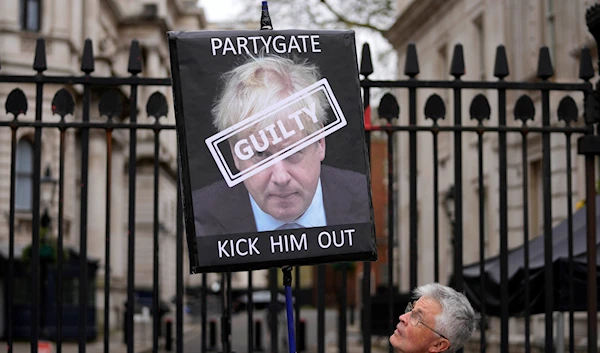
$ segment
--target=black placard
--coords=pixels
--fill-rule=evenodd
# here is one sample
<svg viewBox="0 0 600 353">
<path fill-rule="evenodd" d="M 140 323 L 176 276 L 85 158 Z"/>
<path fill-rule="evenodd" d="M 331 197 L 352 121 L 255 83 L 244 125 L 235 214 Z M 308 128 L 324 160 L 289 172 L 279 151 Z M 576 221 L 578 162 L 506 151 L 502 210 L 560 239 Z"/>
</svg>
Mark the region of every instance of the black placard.
<svg viewBox="0 0 600 353">
<path fill-rule="evenodd" d="M 257 269 L 287 265 L 314 264 L 341 261 L 376 260 L 376 249 L 370 188 L 354 36 L 354 31 L 290 31 L 219 31 L 169 32 L 169 38 L 185 223 L 192 273 Z"/>
</svg>

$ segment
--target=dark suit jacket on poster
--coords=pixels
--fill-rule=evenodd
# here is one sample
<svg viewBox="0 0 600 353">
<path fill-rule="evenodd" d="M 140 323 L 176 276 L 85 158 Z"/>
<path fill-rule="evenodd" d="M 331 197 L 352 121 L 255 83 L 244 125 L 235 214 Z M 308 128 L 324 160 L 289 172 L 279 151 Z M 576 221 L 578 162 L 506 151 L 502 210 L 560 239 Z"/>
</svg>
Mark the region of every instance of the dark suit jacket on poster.
<svg viewBox="0 0 600 353">
<path fill-rule="evenodd" d="M 232 188 L 228 187 L 224 181 L 220 181 L 193 192 L 192 197 L 196 231 L 196 236 L 244 233 L 256 232 L 257 230 L 247 189 L 240 183 Z M 362 223 L 370 222 L 370 211 L 366 176 L 362 174 L 352 171 L 321 165 L 321 182 L 327 225 L 336 225 Z"/>
</svg>

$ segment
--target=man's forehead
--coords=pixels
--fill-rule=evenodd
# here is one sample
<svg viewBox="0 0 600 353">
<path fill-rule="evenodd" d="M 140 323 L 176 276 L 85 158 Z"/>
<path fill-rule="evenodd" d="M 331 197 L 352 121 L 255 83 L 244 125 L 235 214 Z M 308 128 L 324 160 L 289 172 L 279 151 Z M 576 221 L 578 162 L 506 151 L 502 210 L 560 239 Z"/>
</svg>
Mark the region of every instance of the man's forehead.
<svg viewBox="0 0 600 353">
<path fill-rule="evenodd" d="M 437 315 L 437 314 L 441 313 L 442 309 L 441 304 L 436 300 L 432 298 L 428 297 L 422 296 L 416 302 L 413 310 L 425 314 Z"/>
</svg>

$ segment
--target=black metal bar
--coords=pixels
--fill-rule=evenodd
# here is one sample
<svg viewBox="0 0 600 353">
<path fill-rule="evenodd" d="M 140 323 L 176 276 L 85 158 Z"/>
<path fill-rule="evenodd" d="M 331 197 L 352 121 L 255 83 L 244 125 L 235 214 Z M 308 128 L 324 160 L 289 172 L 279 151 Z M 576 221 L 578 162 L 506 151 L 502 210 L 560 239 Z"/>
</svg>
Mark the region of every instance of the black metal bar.
<svg viewBox="0 0 600 353">
<path fill-rule="evenodd" d="M 318 271 L 317 276 L 317 331 L 318 353 L 325 353 L 325 290 L 326 280 L 325 282 L 326 269 L 325 265 L 318 265 L 317 267 Z"/>
<path fill-rule="evenodd" d="M 201 302 L 201 353 L 207 353 L 207 311 L 206 307 L 207 303 L 207 273 L 202 273 L 202 279 Z M 181 202 L 178 204 L 178 208 L 181 208 Z M 179 195 L 180 199 L 181 201 L 181 196 Z M 182 214 L 180 214 L 181 219 Z M 180 179 L 179 182 L 180 185 Z"/>
<path fill-rule="evenodd" d="M 300 298 L 301 289 L 300 270 L 300 266 L 295 266 L 294 271 L 294 279 L 295 283 L 294 285 L 296 293 L 295 305 L 294 306 L 295 311 L 294 315 L 296 332 L 296 343 L 298 344 L 299 340 L 299 336 L 300 313 L 300 307 L 301 303 Z"/>
<path fill-rule="evenodd" d="M 454 263 L 453 267 L 456 280 L 456 291 L 463 292 L 463 277 L 462 273 L 463 259 L 463 226 L 462 181 L 462 135 L 458 132 L 454 132 L 454 181 L 455 185 L 454 190 L 455 194 L 454 202 L 455 216 L 454 237 L 453 241 L 454 247 Z M 462 101 L 461 103 L 462 91 L 458 88 L 454 88 L 454 122 L 455 126 L 461 126 L 462 110 Z M 458 77 L 456 81 L 460 81 Z"/>
<path fill-rule="evenodd" d="M 362 330 L 363 346 L 363 353 L 371 353 L 371 292 L 370 294 L 371 280 L 370 276 L 371 268 L 371 262 L 363 262 L 363 272 L 362 305 L 361 326 Z"/>
<path fill-rule="evenodd" d="M 110 342 L 109 338 L 110 326 L 110 302 L 111 272 L 111 212 L 112 174 L 112 130 L 108 129 L 106 135 L 106 185 L 105 212 L 106 216 L 105 221 L 105 256 L 104 297 L 104 353 L 110 353 Z"/>
<path fill-rule="evenodd" d="M 409 134 L 409 186 L 410 190 L 409 201 L 409 220 L 410 262 L 410 290 L 417 287 L 418 249 L 418 230 L 417 223 L 418 219 L 417 210 L 417 191 L 418 187 L 417 182 L 417 136 L 415 131 L 411 131 Z M 409 126 L 417 126 L 416 99 L 416 88 L 409 88 Z"/>
<path fill-rule="evenodd" d="M 221 279 L 220 283 L 221 283 L 220 293 L 221 315 L 221 343 L 222 351 L 225 352 L 226 350 L 226 340 L 225 336 L 226 334 L 226 329 L 225 327 L 227 318 L 226 317 L 227 306 L 226 291 L 227 290 L 226 285 L 226 275 L 223 271 L 221 274 Z"/>
<path fill-rule="evenodd" d="M 232 353 L 231 338 L 231 303 L 232 299 L 231 286 L 231 272 L 227 272 L 225 275 L 226 289 L 225 293 L 226 309 L 224 313 L 224 322 L 222 335 L 223 339 L 223 353 Z"/>
<path fill-rule="evenodd" d="M 158 340 L 160 329 L 160 299 L 159 290 L 160 286 L 159 277 L 160 260 L 159 255 L 159 170 L 160 166 L 159 155 L 159 150 L 160 146 L 159 135 L 160 130 L 154 130 L 154 164 L 153 169 L 154 173 L 153 206 L 153 303 L 153 345 L 152 349 L 153 353 L 158 353 Z M 158 116 L 155 122 L 158 127 Z"/>
<path fill-rule="evenodd" d="M 79 345 L 79 352 L 84 353 L 86 349 L 87 319 L 87 302 L 88 280 L 87 257 L 87 224 L 88 214 L 87 210 L 88 202 L 88 186 L 89 148 L 89 128 L 81 128 L 81 159 L 80 208 L 80 259 L 79 268 L 80 272 L 79 293 L 79 335 L 78 339 Z M 86 123 L 90 121 L 91 85 L 84 85 L 83 101 L 82 122 Z M 132 330 L 130 330 L 128 335 L 133 336 Z"/>
<path fill-rule="evenodd" d="M 63 322 L 62 318 L 63 304 L 63 276 L 62 272 L 64 257 L 64 246 L 63 242 L 64 234 L 64 186 L 65 142 L 65 130 L 61 128 L 60 133 L 59 160 L 59 191 L 58 220 L 57 255 L 57 285 L 56 312 L 60 314 L 57 315 L 56 352 L 61 353 L 62 351 L 62 330 Z"/>
<path fill-rule="evenodd" d="M 388 213 L 388 220 L 387 225 L 388 231 L 387 248 L 388 252 L 387 256 L 388 274 L 387 282 L 388 290 L 388 332 L 393 332 L 394 330 L 396 314 L 394 312 L 393 301 L 394 301 L 393 278 L 393 262 L 394 258 L 393 254 L 394 246 L 394 223 L 395 219 L 394 198 L 394 191 L 393 187 L 394 181 L 394 168 L 393 131 L 387 131 L 387 148 L 388 182 L 388 205 L 387 209 Z M 393 353 L 393 347 L 388 343 L 388 352 Z"/>
<path fill-rule="evenodd" d="M 248 330 L 247 337 L 247 346 L 248 353 L 253 353 L 254 349 L 254 341 L 253 343 L 254 335 L 254 322 L 253 315 L 254 311 L 253 294 L 253 271 L 248 271 L 248 286 L 247 295 L 248 299 L 247 304 L 247 316 L 248 314 L 247 321 Z"/>
<path fill-rule="evenodd" d="M 17 141 L 16 136 L 17 128 L 15 127 L 11 129 L 11 158 L 10 181 L 10 194 L 9 217 L 9 244 L 8 267 L 7 298 L 7 319 L 7 337 L 8 353 L 13 353 L 13 326 L 14 284 L 14 249 L 15 227 L 15 202 L 16 180 L 16 163 Z"/>
<path fill-rule="evenodd" d="M 172 322 L 171 320 L 167 320 L 165 324 L 166 333 L 165 334 L 165 350 L 169 352 L 172 350 Z"/>
<path fill-rule="evenodd" d="M 529 200 L 528 196 L 529 182 L 528 168 L 529 169 L 527 156 L 528 146 L 527 133 L 523 131 L 522 136 L 522 182 L 523 186 L 522 190 L 523 194 L 522 198 L 523 206 L 523 237 L 524 259 L 524 278 L 529 278 L 529 213 Z M 524 300 L 525 306 L 523 315 L 524 319 L 525 339 L 525 353 L 531 353 L 530 332 L 530 315 L 529 311 L 530 299 L 530 288 L 529 281 L 525 281 L 524 286 Z"/>
<path fill-rule="evenodd" d="M 129 162 L 129 196 L 128 232 L 128 249 L 127 302 L 127 330 L 128 334 L 127 339 L 127 353 L 134 353 L 134 347 L 135 337 L 133 321 L 135 300 L 134 296 L 135 278 L 135 230 L 136 190 L 137 139 L 136 134 L 136 130 L 130 130 L 129 139 L 130 137 Z M 130 123 L 137 123 L 137 97 L 138 85 L 131 85 L 130 104 Z"/>
<path fill-rule="evenodd" d="M 448 81 L 436 80 L 413 80 L 388 81 L 364 80 L 360 82 L 362 87 L 397 88 L 445 88 L 452 89 L 456 88 L 465 89 L 476 89 L 483 90 L 487 89 L 526 90 L 538 90 L 545 89 L 557 91 L 592 91 L 592 85 L 587 83 L 565 83 L 543 82 L 521 82 L 499 81 L 456 81 L 452 80 Z"/>
<path fill-rule="evenodd" d="M 566 136 L 566 154 L 567 176 L 567 211 L 568 233 L 568 266 L 569 300 L 569 352 L 574 352 L 575 348 L 574 343 L 574 279 L 573 275 L 574 271 L 573 256 L 573 228 L 572 189 L 572 171 L 571 142 L 571 134 L 567 133 Z"/>
<path fill-rule="evenodd" d="M 82 76 L 73 76 L 35 75 L 31 76 L 23 75 L 0 75 L 0 83 L 33 83 L 56 84 L 64 84 L 68 85 L 83 84 L 83 85 L 88 84 L 95 86 L 107 86 L 111 87 L 129 85 L 156 86 L 171 86 L 171 78 L 148 78 L 135 76 L 125 77 L 96 77 L 84 75 Z"/>
<path fill-rule="evenodd" d="M 502 132 L 521 133 L 522 131 L 520 127 L 504 126 L 487 126 L 483 127 L 471 126 L 425 126 L 389 125 L 382 125 L 380 126 L 371 126 L 371 131 L 425 131 L 430 132 L 434 131 L 441 132 L 468 132 L 479 133 L 480 131 L 487 132 Z M 540 133 L 544 132 L 551 133 L 568 133 L 566 132 L 589 134 L 593 133 L 592 129 L 588 127 L 527 127 L 527 133 Z"/>
<path fill-rule="evenodd" d="M 257 319 L 255 323 L 255 331 L 254 329 L 255 334 L 254 345 L 255 343 L 255 348 L 257 352 L 262 352 L 263 350 L 262 337 L 262 323 L 260 319 Z"/>
<path fill-rule="evenodd" d="M 183 217 L 181 193 L 180 177 L 177 174 L 177 184 L 176 229 L 176 312 L 176 353 L 183 353 L 184 348 L 183 343 L 183 322 L 184 318 L 183 313 L 183 298 L 184 294 L 183 271 L 183 262 L 184 258 L 183 251 L 184 244 L 183 225 Z M 205 321 L 206 317 L 204 314 L 203 318 L 202 333 L 201 352 L 205 353 L 206 347 L 206 323 Z M 202 273 L 202 283 L 206 283 L 206 274 Z M 178 159 L 178 172 L 179 170 L 179 157 Z M 202 303 L 204 311 L 205 303 Z"/>
<path fill-rule="evenodd" d="M 226 286 L 225 273 L 221 272 L 220 275 L 220 284 L 219 297 L 221 309 L 220 325 L 221 335 L 220 341 L 222 346 L 220 351 L 224 351 L 225 347 L 223 334 L 225 332 L 224 328 L 225 322 L 226 300 L 224 297 L 225 295 Z M 215 346 L 211 344 L 211 347 L 215 347 Z M 216 330 L 210 330 L 213 332 Z"/>
<path fill-rule="evenodd" d="M 474 89 L 497 89 L 520 90 L 535 90 L 546 89 L 558 91 L 591 91 L 593 86 L 589 83 L 565 83 L 543 82 L 521 82 L 499 81 L 460 81 L 456 82 L 452 80 L 447 81 L 443 80 L 400 80 L 396 81 L 382 80 L 362 80 L 360 83 L 362 87 L 377 88 L 408 88 L 412 87 L 419 88 L 451 88 Z M 95 86 L 115 86 L 132 85 L 155 86 L 171 86 L 171 78 L 116 77 L 91 77 L 87 78 L 84 76 L 61 76 L 43 75 L 39 77 L 35 76 L 21 75 L 6 75 L 0 77 L 0 83 L 35 83 L 39 82 L 47 84 L 91 84 Z"/>
<path fill-rule="evenodd" d="M 269 324 L 271 343 L 271 352 L 278 352 L 278 340 L 277 338 L 278 334 L 277 309 L 278 285 L 277 268 L 269 268 L 269 284 L 271 296 L 271 302 L 270 302 L 268 315 L 270 320 Z"/>
<path fill-rule="evenodd" d="M 347 316 L 346 318 L 347 310 L 347 264 L 344 263 L 342 266 L 341 281 L 339 296 L 339 322 L 339 326 L 338 330 L 339 332 L 338 341 L 339 353 L 347 353 Z"/>
<path fill-rule="evenodd" d="M 545 267 L 544 271 L 545 295 L 545 348 L 546 352 L 550 353 L 554 351 L 553 332 L 553 287 L 552 232 L 551 172 L 550 139 L 550 133 L 542 133 L 542 173 L 543 195 L 543 203 L 544 207 L 543 211 L 544 227 L 544 259 Z M 548 90 L 542 90 L 542 126 L 550 126 L 550 99 Z"/>
<path fill-rule="evenodd" d="M 595 163 L 593 155 L 585 155 L 586 175 L 586 222 L 587 244 L 587 308 L 588 346 L 587 353 L 596 353 L 598 349 L 596 344 L 598 335 L 597 326 L 597 289 L 596 236 L 596 216 Z"/>
<path fill-rule="evenodd" d="M 433 177 L 434 189 L 433 193 L 434 198 L 433 203 L 434 201 L 434 234 L 433 232 L 434 240 L 434 244 L 433 248 L 434 252 L 434 281 L 439 283 L 439 266 L 440 268 L 439 261 L 439 169 L 438 165 L 439 161 L 438 150 L 438 131 L 433 131 Z M 437 126 L 437 123 L 434 119 L 434 126 Z"/>
<path fill-rule="evenodd" d="M 486 206 L 485 199 L 486 193 L 483 176 L 484 172 L 483 147 L 483 132 L 478 135 L 478 181 L 479 195 L 478 193 L 479 201 L 479 244 L 480 284 L 480 294 L 481 298 L 485 297 L 484 265 L 485 257 L 485 214 Z M 480 313 L 481 317 L 480 324 L 481 329 L 480 332 L 480 352 L 485 353 L 486 349 L 485 308 L 485 300 L 482 300 Z M 437 243 L 433 246 L 437 247 Z M 481 126 L 481 121 L 479 123 Z"/>
<path fill-rule="evenodd" d="M 225 272 L 221 274 L 221 306 L 222 310 L 221 317 L 221 338 L 222 352 L 226 353 L 230 353 L 231 351 L 230 330 L 231 332 L 231 298 L 230 300 L 231 292 L 231 272 Z"/>
<path fill-rule="evenodd" d="M 520 133 L 522 130 L 518 127 L 506 126 L 502 127 L 486 126 L 481 128 L 474 126 L 419 126 L 397 125 L 373 125 L 369 128 L 373 131 L 418 131 L 431 132 L 435 131 L 440 132 L 468 132 L 479 133 L 480 131 L 489 132 L 507 132 Z M 112 124 L 88 122 L 88 123 L 79 122 L 65 123 L 40 122 L 26 121 L 22 122 L 4 121 L 0 121 L 0 126 L 35 127 L 73 128 L 120 129 L 134 130 L 138 129 L 153 130 L 158 129 L 152 124 L 138 124 L 116 123 Z M 589 134 L 594 133 L 591 127 L 566 127 L 550 126 L 548 127 L 528 127 L 528 133 L 535 133 L 547 132 L 552 133 L 568 133 L 566 132 Z M 175 125 L 160 125 L 159 130 L 175 130 Z"/>
<path fill-rule="evenodd" d="M 104 123 L 96 122 L 54 122 L 20 121 L 15 122 L 14 120 L 12 121 L 0 121 L 0 126 L 32 127 L 55 128 L 76 128 L 78 129 L 82 128 L 111 129 L 118 129 L 135 130 L 139 129 L 152 130 L 175 130 L 175 125 L 162 125 L 148 124 L 126 123 L 118 123 L 108 122 Z"/>
<path fill-rule="evenodd" d="M 40 277 L 40 190 L 41 168 L 42 128 L 35 128 L 34 149 L 33 184 L 32 234 L 31 262 L 32 266 L 32 287 L 31 318 L 31 339 L 30 344 L 32 353 L 37 353 L 40 334 L 40 315 L 41 311 L 40 296 L 41 290 Z M 40 83 L 36 85 L 36 102 L 35 121 L 42 121 L 43 85 Z"/>
<path fill-rule="evenodd" d="M 499 155 L 499 225 L 500 251 L 500 293 L 501 301 L 500 310 L 501 318 L 500 349 L 503 353 L 509 351 L 508 340 L 508 318 L 508 239 L 507 202 L 507 142 L 506 133 L 500 132 L 498 137 Z M 498 126 L 506 126 L 506 90 L 498 90 Z"/>
</svg>

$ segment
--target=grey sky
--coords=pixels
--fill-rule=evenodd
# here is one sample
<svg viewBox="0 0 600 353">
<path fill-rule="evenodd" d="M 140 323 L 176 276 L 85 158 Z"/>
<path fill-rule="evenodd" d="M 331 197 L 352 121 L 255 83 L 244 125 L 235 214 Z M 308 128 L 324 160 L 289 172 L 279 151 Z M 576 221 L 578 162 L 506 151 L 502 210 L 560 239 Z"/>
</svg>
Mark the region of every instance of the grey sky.
<svg viewBox="0 0 600 353">
<path fill-rule="evenodd" d="M 235 19 L 237 14 L 243 7 L 242 1 L 238 0 L 198 0 L 198 5 L 204 8 L 206 17 L 209 22 L 221 22 L 230 20 Z"/>
</svg>

